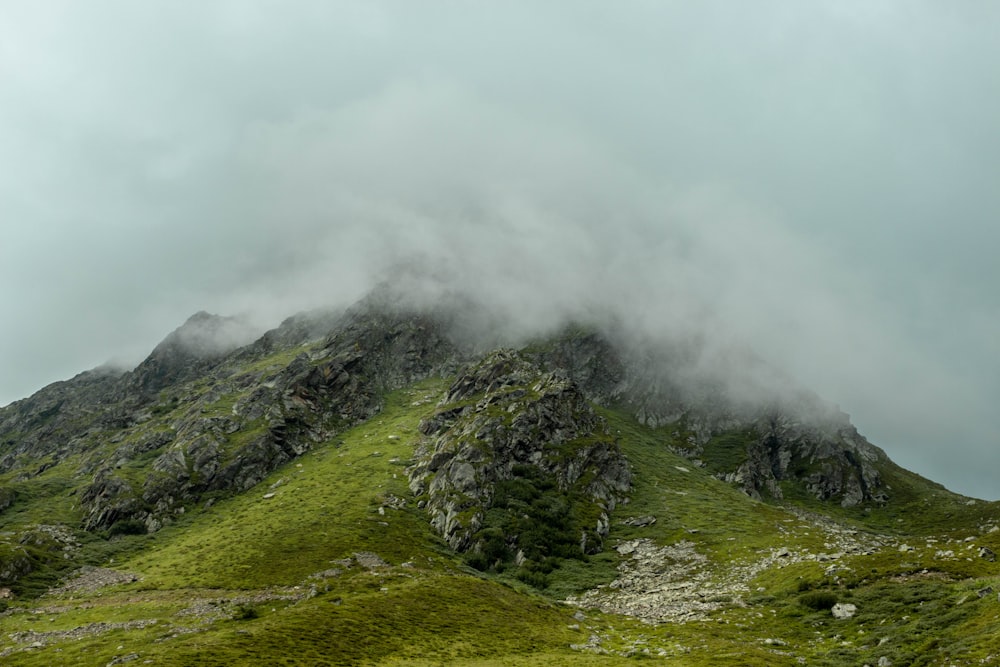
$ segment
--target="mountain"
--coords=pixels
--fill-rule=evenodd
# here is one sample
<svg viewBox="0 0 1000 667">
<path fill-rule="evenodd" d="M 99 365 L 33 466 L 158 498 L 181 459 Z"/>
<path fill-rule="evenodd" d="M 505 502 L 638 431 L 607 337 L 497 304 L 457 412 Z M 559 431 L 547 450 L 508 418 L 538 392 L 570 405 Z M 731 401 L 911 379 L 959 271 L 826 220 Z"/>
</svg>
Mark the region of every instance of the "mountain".
<svg viewBox="0 0 1000 667">
<path fill-rule="evenodd" d="M 848 416 L 769 367 L 747 350 L 717 347 L 700 337 L 639 336 L 620 321 L 580 322 L 529 339 L 505 337 L 484 305 L 451 294 L 417 299 L 398 287 L 384 285 L 347 310 L 300 313 L 263 335 L 239 320 L 198 313 L 168 336 L 133 371 L 90 370 L 0 410 L 0 654 L 7 665 L 429 664 L 617 664 L 648 657 L 670 664 L 796 665 L 987 664 L 999 660 L 998 505 L 960 496 L 899 467 L 855 430 Z"/>
</svg>

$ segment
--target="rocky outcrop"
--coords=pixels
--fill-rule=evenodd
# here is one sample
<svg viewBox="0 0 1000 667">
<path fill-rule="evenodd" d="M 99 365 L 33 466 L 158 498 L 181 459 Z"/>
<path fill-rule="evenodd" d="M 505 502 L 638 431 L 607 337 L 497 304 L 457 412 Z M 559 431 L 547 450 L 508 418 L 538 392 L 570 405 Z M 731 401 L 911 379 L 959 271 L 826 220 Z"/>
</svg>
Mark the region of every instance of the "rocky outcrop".
<svg viewBox="0 0 1000 667">
<path fill-rule="evenodd" d="M 162 345 L 136 372 L 131 382 L 155 369 L 173 368 L 169 373 L 155 373 L 156 382 L 141 380 L 142 387 L 161 386 L 167 377 L 184 378 L 199 368 L 209 387 L 188 405 L 180 405 L 169 423 L 169 431 L 144 432 L 118 448 L 111 462 L 96 469 L 93 482 L 82 494 L 81 503 L 86 512 L 84 526 L 89 530 L 108 529 L 120 521 L 140 521 L 153 531 L 208 492 L 240 492 L 253 486 L 279 465 L 305 453 L 313 445 L 380 412 L 384 393 L 432 375 L 453 371 L 458 364 L 458 349 L 439 320 L 426 314 L 386 310 L 363 303 L 339 317 L 322 317 L 308 321 L 288 320 L 281 329 L 223 359 L 194 359 L 189 367 L 182 367 L 176 341 Z M 245 372 L 245 367 L 282 349 L 285 344 L 301 345 L 302 336 L 323 322 L 336 321 L 336 328 L 323 340 L 279 367 L 267 372 Z M 139 455 L 159 451 L 140 486 L 119 477 L 115 471 Z M 218 405 L 232 405 L 219 415 Z"/>
<path fill-rule="evenodd" d="M 867 442 L 849 422 L 825 421 L 806 423 L 794 420 L 784 415 L 777 415 L 769 419 L 758 421 L 754 429 L 758 437 L 748 443 L 745 461 L 734 471 L 723 476 L 726 480 L 740 485 L 747 494 L 758 499 L 764 495 L 782 499 L 781 481 L 789 481 L 802 485 L 808 493 L 819 500 L 838 502 L 846 508 L 866 502 L 884 503 L 889 499 L 877 465 L 888 460 L 884 452 Z"/>
<path fill-rule="evenodd" d="M 204 373 L 231 352 L 253 341 L 261 333 L 241 319 L 214 315 L 202 311 L 192 316 L 180 327 L 166 337 L 140 365 L 131 372 L 123 389 L 126 395 L 152 396 L 165 387 L 192 379 Z"/>
<path fill-rule="evenodd" d="M 7 587 L 11 586 L 17 589 L 17 580 L 35 570 L 54 562 L 60 565 L 64 564 L 80 546 L 78 541 L 64 526 L 39 524 L 27 525 L 18 533 L 7 531 L 0 533 L 0 587 L 0 597 L 11 594 Z"/>
<path fill-rule="evenodd" d="M 561 514 L 548 519 L 549 524 L 560 524 L 570 535 L 577 553 L 599 551 L 609 526 L 609 513 L 625 498 L 630 486 L 630 470 L 603 418 L 598 416 L 574 383 L 561 373 L 545 372 L 512 350 L 497 350 L 459 376 L 439 405 L 438 412 L 419 426 L 425 437 L 408 472 L 411 490 L 420 498 L 435 529 L 457 550 L 488 552 L 490 560 L 503 559 L 507 553 L 522 561 L 531 545 L 511 530 L 531 531 L 530 520 L 522 524 L 504 513 L 536 501 L 561 508 Z M 522 508 L 521 516 L 530 519 L 532 514 Z M 486 519 L 492 507 L 494 519 Z M 550 525 L 553 532 L 561 526 Z"/>
<path fill-rule="evenodd" d="M 576 327 L 530 349 L 530 356 L 545 369 L 559 369 L 570 377 L 589 399 L 600 404 L 624 408 L 649 427 L 668 427 L 677 435 L 685 434 L 686 446 L 677 449 L 677 453 L 709 462 L 722 478 L 736 484 L 752 497 L 782 498 L 781 483 L 795 484 L 817 499 L 852 506 L 867 502 L 884 503 L 889 497 L 878 468 L 889 461 L 884 452 L 859 435 L 847 415 L 775 372 L 747 351 L 733 352 L 721 359 L 706 359 L 710 352 L 699 347 L 697 339 L 669 343 L 627 339 L 625 334 Z M 720 437 L 737 435 L 743 440 L 743 452 L 713 461 L 713 443 Z"/>
<path fill-rule="evenodd" d="M 69 380 L 53 383 L 26 398 L 0 409 L 0 473 L 17 467 L 22 469 L 29 475 L 34 474 L 48 456 L 52 462 L 60 460 L 74 449 L 74 442 L 92 429 L 97 430 L 104 429 L 106 421 L 118 418 L 111 399 L 123 372 L 110 368 L 100 368 L 80 374 Z"/>
</svg>

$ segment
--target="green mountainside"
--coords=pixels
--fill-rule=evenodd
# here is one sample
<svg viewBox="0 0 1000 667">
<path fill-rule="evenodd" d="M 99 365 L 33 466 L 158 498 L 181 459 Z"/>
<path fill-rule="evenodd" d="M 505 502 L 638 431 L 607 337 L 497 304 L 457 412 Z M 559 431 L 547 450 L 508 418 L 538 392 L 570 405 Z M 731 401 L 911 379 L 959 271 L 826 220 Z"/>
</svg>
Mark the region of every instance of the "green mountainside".
<svg viewBox="0 0 1000 667">
<path fill-rule="evenodd" d="M 142 364 L 127 373 L 98 368 L 0 410 L 0 663 L 14 665 L 612 665 L 644 660 L 676 665 L 977 665 L 1000 663 L 1000 505 L 960 496 L 897 466 L 853 429 L 847 416 L 771 374 L 750 356 L 710 374 L 697 374 L 698 350 L 687 341 L 651 344 L 609 327 L 575 326 L 515 346 L 483 336 L 465 304 L 416 308 L 383 289 L 345 312 L 300 314 L 259 338 L 236 321 L 200 313 L 164 340 Z"/>
</svg>

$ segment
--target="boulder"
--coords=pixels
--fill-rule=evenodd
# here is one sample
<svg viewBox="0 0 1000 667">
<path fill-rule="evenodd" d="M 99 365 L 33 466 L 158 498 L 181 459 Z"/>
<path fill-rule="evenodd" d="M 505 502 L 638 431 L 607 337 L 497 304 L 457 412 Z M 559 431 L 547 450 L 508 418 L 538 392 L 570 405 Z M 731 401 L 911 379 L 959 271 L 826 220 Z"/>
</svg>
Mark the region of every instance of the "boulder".
<svg viewBox="0 0 1000 667">
<path fill-rule="evenodd" d="M 854 616 L 857 611 L 856 605 L 848 603 L 837 603 L 831 608 L 831 612 L 835 619 L 848 619 Z"/>
</svg>

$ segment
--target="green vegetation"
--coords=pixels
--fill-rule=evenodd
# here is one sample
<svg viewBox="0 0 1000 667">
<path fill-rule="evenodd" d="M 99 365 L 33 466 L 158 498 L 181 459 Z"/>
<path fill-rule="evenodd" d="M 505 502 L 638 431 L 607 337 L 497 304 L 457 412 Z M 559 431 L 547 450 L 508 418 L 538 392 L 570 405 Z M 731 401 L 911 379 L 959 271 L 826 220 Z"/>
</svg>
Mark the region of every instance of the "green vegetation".
<svg viewBox="0 0 1000 667">
<path fill-rule="evenodd" d="M 747 445 L 758 437 L 755 433 L 747 431 L 740 431 L 721 434 L 713 437 L 706 443 L 703 453 L 703 458 L 709 471 L 715 473 L 722 473 L 734 471 L 745 462 Z"/>
<path fill-rule="evenodd" d="M 503 573 L 520 554 L 521 563 L 517 565 L 514 575 L 519 581 L 540 589 L 547 587 L 549 574 L 565 559 L 587 559 L 580 545 L 581 536 L 593 523 L 586 524 L 580 517 L 583 501 L 560 491 L 553 476 L 547 475 L 534 465 L 514 465 L 513 479 L 499 481 L 495 487 L 493 505 L 485 514 L 483 528 L 473 535 L 473 540 L 481 546 L 466 555 L 466 562 L 477 570 Z"/>
<path fill-rule="evenodd" d="M 817 611 L 829 610 L 837 604 L 838 600 L 836 595 L 830 592 L 824 591 L 807 592 L 799 597 L 799 603 L 808 608 Z"/>
<path fill-rule="evenodd" d="M 755 501 L 714 475 L 739 460 L 749 434 L 741 431 L 715 437 L 706 448 L 704 469 L 673 453 L 687 446 L 682 427 L 646 428 L 621 411 L 600 409 L 634 471 L 629 502 L 614 509 L 604 551 L 583 555 L 580 533 L 596 521 L 535 467 L 524 466 L 494 489 L 493 505 L 476 536 L 481 549 L 460 558 L 434 534 L 408 487 L 406 469 L 420 440 L 419 421 L 431 415 L 450 380 L 435 378 L 387 395 L 381 413 L 289 462 L 242 495 L 213 494 L 152 534 L 136 520 L 115 521 L 102 535 L 81 532 L 80 470 L 90 460 L 136 444 L 196 408 L 180 393 L 159 398 L 163 408 L 136 433 L 117 442 L 92 442 L 90 450 L 25 476 L 11 471 L 1 476 L 0 569 L 26 568 L 0 618 L 0 663 L 12 665 L 101 665 L 135 654 L 134 664 L 223 665 L 626 665 L 646 658 L 673 665 L 831 665 L 876 664 L 882 656 L 896 665 L 989 664 L 1000 655 L 1000 565 L 980 555 L 982 547 L 1000 553 L 998 504 L 965 500 L 890 464 L 883 471 L 892 501 L 885 505 L 843 509 L 789 493 L 784 503 Z M 643 539 L 657 547 L 690 544 L 702 586 L 718 586 L 738 579 L 741 589 L 707 596 L 712 607 L 684 622 L 641 623 L 633 618 L 565 605 L 561 600 L 611 583 L 631 561 L 613 547 Z M 114 585 L 68 588 L 39 596 L 83 563 L 137 576 Z M 131 459 L 114 473 L 140 486 L 162 445 Z M 239 398 L 223 397 L 205 407 L 207 417 L 223 416 Z M 857 607 L 851 618 L 837 619 L 829 610 L 837 602 Z M 69 543 L 46 532 L 54 524 L 68 525 Z M 280 366 L 270 359 L 252 372 L 265 373 Z"/>
</svg>

